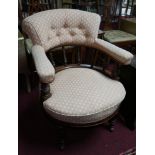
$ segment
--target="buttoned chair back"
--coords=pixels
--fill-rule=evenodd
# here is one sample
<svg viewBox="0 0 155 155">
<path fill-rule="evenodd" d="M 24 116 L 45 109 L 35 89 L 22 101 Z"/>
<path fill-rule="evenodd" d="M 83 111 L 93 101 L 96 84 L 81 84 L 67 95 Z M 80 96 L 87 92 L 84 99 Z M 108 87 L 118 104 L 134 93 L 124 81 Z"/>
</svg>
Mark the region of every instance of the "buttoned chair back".
<svg viewBox="0 0 155 155">
<path fill-rule="evenodd" d="M 41 45 L 44 49 L 46 51 L 57 46 L 66 45 L 89 45 L 93 44 L 98 35 L 98 31 L 100 23 L 100 17 L 99 15 L 78 10 L 68 9 L 57 9 L 53 10 L 50 10 L 35 14 L 25 19 L 23 23 L 23 29 L 29 36 L 31 38 L 34 45 L 36 44 Z"/>
</svg>

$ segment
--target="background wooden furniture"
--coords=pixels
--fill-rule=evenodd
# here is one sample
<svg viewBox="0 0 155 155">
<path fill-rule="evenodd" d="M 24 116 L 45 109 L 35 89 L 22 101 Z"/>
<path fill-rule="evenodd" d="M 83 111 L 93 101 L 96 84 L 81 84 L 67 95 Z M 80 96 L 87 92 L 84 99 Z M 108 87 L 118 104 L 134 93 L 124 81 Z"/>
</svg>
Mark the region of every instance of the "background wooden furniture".
<svg viewBox="0 0 155 155">
<path fill-rule="evenodd" d="M 122 68 L 120 70 L 120 79 L 123 84 L 124 85 L 127 92 L 127 95 L 125 99 L 122 103 L 120 108 L 120 112 L 124 121 L 125 121 L 126 125 L 129 129 L 134 130 L 136 126 L 136 68 L 130 65 L 131 66 L 122 66 Z"/>
<path fill-rule="evenodd" d="M 20 31 L 18 31 L 18 74 L 23 75 L 24 75 L 25 79 L 26 82 L 22 84 L 24 85 L 25 83 L 26 85 L 28 93 L 29 92 L 31 91 L 31 87 L 29 73 L 30 73 L 27 61 L 26 50 L 25 52 L 24 38 Z"/>
<path fill-rule="evenodd" d="M 67 8 L 80 9 L 86 11 L 98 13 L 101 17 L 102 20 L 100 28 L 102 30 L 114 29 L 118 29 L 119 23 L 119 19 L 121 16 L 126 17 L 135 17 L 135 8 L 136 4 L 135 0 L 83 0 L 85 1 L 77 0 L 40 0 L 42 1 L 36 0 L 18 0 L 19 4 L 18 6 L 19 12 L 19 26 L 22 20 L 22 19 L 30 15 L 31 14 L 45 10 L 59 8 Z"/>
<path fill-rule="evenodd" d="M 102 29 L 106 30 L 111 29 L 118 29 L 119 25 L 119 22 L 122 17 L 124 18 L 129 17 L 127 18 L 135 17 L 135 8 L 136 2 L 133 1 L 135 0 L 103 0 L 102 9 L 103 9 L 102 18 Z"/>
<path fill-rule="evenodd" d="M 122 0 L 121 6 L 122 10 L 121 8 L 120 13 L 122 16 L 131 17 L 135 17 L 135 12 L 136 0 Z"/>
<path fill-rule="evenodd" d="M 46 10 L 53 9 L 58 7 L 58 4 L 56 0 L 18 0 L 18 8 L 21 12 L 23 17 L 24 18 L 34 13 L 35 13 Z"/>
<path fill-rule="evenodd" d="M 84 1 L 78 0 L 63 0 L 62 3 L 62 7 L 65 8 L 65 7 L 69 8 L 78 9 L 86 11 L 99 13 L 99 9 L 98 6 L 99 0 L 82 0 Z"/>
<path fill-rule="evenodd" d="M 136 18 L 122 18 L 121 20 L 120 18 L 119 29 L 117 30 L 113 30 L 105 31 L 104 39 L 120 47 L 124 48 L 128 50 L 134 54 L 136 54 Z M 111 33 L 112 38 L 109 37 L 111 36 L 106 36 L 106 33 Z"/>
<path fill-rule="evenodd" d="M 103 39 L 104 39 L 109 42 L 118 46 L 126 49 L 134 53 L 135 53 L 136 39 L 135 32 L 136 22 L 135 18 L 122 18 L 123 14 L 122 15 L 120 11 L 121 16 L 117 16 L 117 19 L 116 17 L 117 7 L 115 7 L 113 12 L 111 15 L 111 9 L 115 6 L 116 2 L 115 0 L 110 0 L 112 1 L 107 1 L 107 3 L 104 7 L 104 11 L 105 10 L 103 18 L 105 18 L 103 25 L 104 25 L 103 28 L 104 32 Z M 122 8 L 119 9 L 122 10 Z M 127 8 L 128 10 L 128 7 Z"/>
<path fill-rule="evenodd" d="M 136 18 L 135 17 L 133 18 L 124 18 L 120 19 L 120 30 L 127 32 L 131 34 L 136 35 Z"/>
</svg>

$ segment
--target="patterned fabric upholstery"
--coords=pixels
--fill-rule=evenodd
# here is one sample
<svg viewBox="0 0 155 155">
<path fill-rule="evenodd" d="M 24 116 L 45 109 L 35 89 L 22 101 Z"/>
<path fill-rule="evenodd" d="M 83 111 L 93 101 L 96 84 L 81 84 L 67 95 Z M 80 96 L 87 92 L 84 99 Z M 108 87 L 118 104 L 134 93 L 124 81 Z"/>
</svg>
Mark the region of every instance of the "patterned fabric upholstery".
<svg viewBox="0 0 155 155">
<path fill-rule="evenodd" d="M 42 47 L 39 45 L 34 45 L 32 48 L 32 54 L 36 68 L 38 74 L 40 78 L 41 82 L 46 83 L 52 82 L 54 78 L 55 72 L 55 68 L 54 70 L 53 66 L 47 57 L 43 48 L 44 47 Z"/>
<path fill-rule="evenodd" d="M 55 74 L 55 71 L 52 65 L 46 56 L 45 52 L 52 48 L 64 45 L 82 45 L 96 48 L 108 54 L 114 58 L 118 61 L 124 64 L 129 64 L 133 56 L 127 51 L 117 47 L 105 41 L 101 40 L 97 38 L 99 28 L 100 20 L 100 16 L 96 14 L 72 9 L 58 9 L 54 10 L 50 10 L 37 13 L 24 19 L 22 26 L 24 31 L 28 34 L 33 43 L 32 52 L 37 71 L 40 77 L 42 83 L 48 83 L 52 82 L 50 85 L 52 96 L 43 103 L 45 110 L 53 117 L 59 120 L 72 123 L 78 123 L 82 124 L 96 122 L 101 120 L 109 116 L 117 110 L 121 102 L 124 98 L 126 93 L 123 85 L 119 82 L 111 79 L 101 74 L 96 71 L 90 69 L 78 68 L 67 69 L 59 72 Z"/>
<path fill-rule="evenodd" d="M 91 69 L 83 68 L 71 68 L 59 72 L 55 75 L 55 79 L 50 85 L 52 96 L 43 103 L 45 109 L 47 113 L 48 113 L 53 117 L 57 119 L 65 122 L 74 123 L 79 123 L 81 124 L 86 123 L 90 123 L 99 121 L 111 115 L 115 111 L 116 111 L 121 102 L 124 98 L 126 93 L 124 88 L 122 84 L 115 80 L 110 79 L 102 74 L 98 72 Z"/>
<path fill-rule="evenodd" d="M 25 40 L 26 45 L 25 43 L 27 51 L 30 55 L 32 52 L 32 50 L 33 44 L 31 39 L 25 39 Z M 61 45 L 60 47 L 57 47 L 49 51 L 58 51 L 62 50 L 62 49 Z M 64 49 L 69 49 L 74 48 L 74 46 L 64 46 Z"/>
<path fill-rule="evenodd" d="M 50 10 L 37 13 L 25 19 L 22 26 L 24 31 L 28 34 L 30 38 L 31 38 L 34 45 L 37 44 L 42 46 L 45 50 L 46 51 L 50 49 L 51 47 L 55 47 L 59 45 L 69 44 L 71 43 L 76 45 L 79 44 L 83 44 L 85 45 L 90 44 L 95 40 L 93 39 L 97 38 L 100 21 L 100 16 L 96 14 L 78 10 L 70 9 L 56 9 L 54 10 Z"/>
<path fill-rule="evenodd" d="M 131 60 L 133 59 L 133 55 L 125 50 L 107 42 L 103 40 L 97 38 L 93 44 L 91 46 L 104 52 L 108 55 L 109 55 L 115 59 L 123 64 L 130 64 Z M 32 43 L 31 39 L 26 39 L 26 47 L 29 53 L 31 53 L 33 44 Z M 57 49 L 56 47 L 55 51 Z"/>
<path fill-rule="evenodd" d="M 129 52 L 122 49 L 119 49 L 115 46 L 111 44 L 105 43 L 107 42 L 102 42 L 102 48 L 99 40 L 96 40 L 97 38 L 99 28 L 100 20 L 100 16 L 94 13 L 71 9 L 56 9 L 54 10 L 50 10 L 37 13 L 24 19 L 22 26 L 23 26 L 23 31 L 28 34 L 30 38 L 31 38 L 34 45 L 39 44 L 37 45 L 41 45 L 44 49 L 46 51 L 57 46 L 66 45 L 81 45 L 93 47 L 103 50 L 110 55 L 112 55 L 116 60 L 124 60 L 119 62 L 123 63 L 128 64 L 127 62 L 130 62 L 129 59 L 132 59 L 132 55 Z M 122 59 L 119 59 L 119 54 L 121 58 Z M 127 54 L 128 56 L 126 61 L 126 58 Z M 117 55 L 115 54 L 113 53 L 117 53 Z"/>
<path fill-rule="evenodd" d="M 118 61 L 124 64 L 130 64 L 131 61 L 133 57 L 133 55 L 125 50 L 114 45 L 110 43 L 100 39 L 96 39 L 94 45 L 92 46 L 104 52 L 112 57 Z"/>
<path fill-rule="evenodd" d="M 115 43 L 129 41 L 136 41 L 136 36 L 132 34 L 119 30 L 108 30 L 110 31 L 105 31 L 104 37 L 105 39 L 106 40 L 112 43 Z"/>
</svg>

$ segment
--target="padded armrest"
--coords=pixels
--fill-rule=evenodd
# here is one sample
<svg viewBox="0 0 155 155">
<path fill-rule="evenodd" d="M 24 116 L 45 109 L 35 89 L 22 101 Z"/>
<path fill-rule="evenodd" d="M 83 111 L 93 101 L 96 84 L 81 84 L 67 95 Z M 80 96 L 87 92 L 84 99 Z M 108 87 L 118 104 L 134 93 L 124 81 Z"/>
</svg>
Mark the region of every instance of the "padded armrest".
<svg viewBox="0 0 155 155">
<path fill-rule="evenodd" d="M 34 45 L 32 48 L 32 54 L 36 68 L 38 74 L 40 78 L 41 82 L 45 83 L 49 83 L 53 81 L 55 73 L 55 70 L 53 66 L 47 57 L 43 48 L 44 47 L 42 47 L 39 45 Z"/>
<path fill-rule="evenodd" d="M 93 43 L 93 47 L 94 47 L 104 52 L 119 62 L 126 65 L 131 63 L 131 61 L 133 57 L 133 55 L 129 52 L 112 44 L 108 42 L 97 38 L 95 41 L 94 45 Z"/>
</svg>

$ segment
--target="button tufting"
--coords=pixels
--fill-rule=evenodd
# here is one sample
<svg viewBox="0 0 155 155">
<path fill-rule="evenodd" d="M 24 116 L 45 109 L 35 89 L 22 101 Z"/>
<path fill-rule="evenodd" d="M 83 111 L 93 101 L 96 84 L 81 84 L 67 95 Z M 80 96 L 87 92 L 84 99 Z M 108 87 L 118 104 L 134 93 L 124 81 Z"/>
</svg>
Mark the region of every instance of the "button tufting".
<svg viewBox="0 0 155 155">
<path fill-rule="evenodd" d="M 63 27 L 66 28 L 68 28 L 69 27 L 67 23 L 65 23 Z"/>
<path fill-rule="evenodd" d="M 84 36 L 87 38 L 91 35 L 86 31 L 83 31 Z"/>
<path fill-rule="evenodd" d="M 81 24 L 79 24 L 78 28 L 81 29 L 83 29 L 83 25 Z"/>
<path fill-rule="evenodd" d="M 85 34 L 85 37 L 88 38 L 89 36 L 89 34 Z"/>
<path fill-rule="evenodd" d="M 50 30 L 48 34 L 48 40 L 49 40 L 55 37 L 56 35 L 56 30 Z"/>
<path fill-rule="evenodd" d="M 58 30 L 56 33 L 56 36 L 60 36 L 60 32 Z"/>
<path fill-rule="evenodd" d="M 73 31 L 70 31 L 70 35 L 74 36 L 75 35 L 77 34 Z"/>
<path fill-rule="evenodd" d="M 51 28 L 51 29 L 55 29 L 52 25 Z"/>
</svg>

